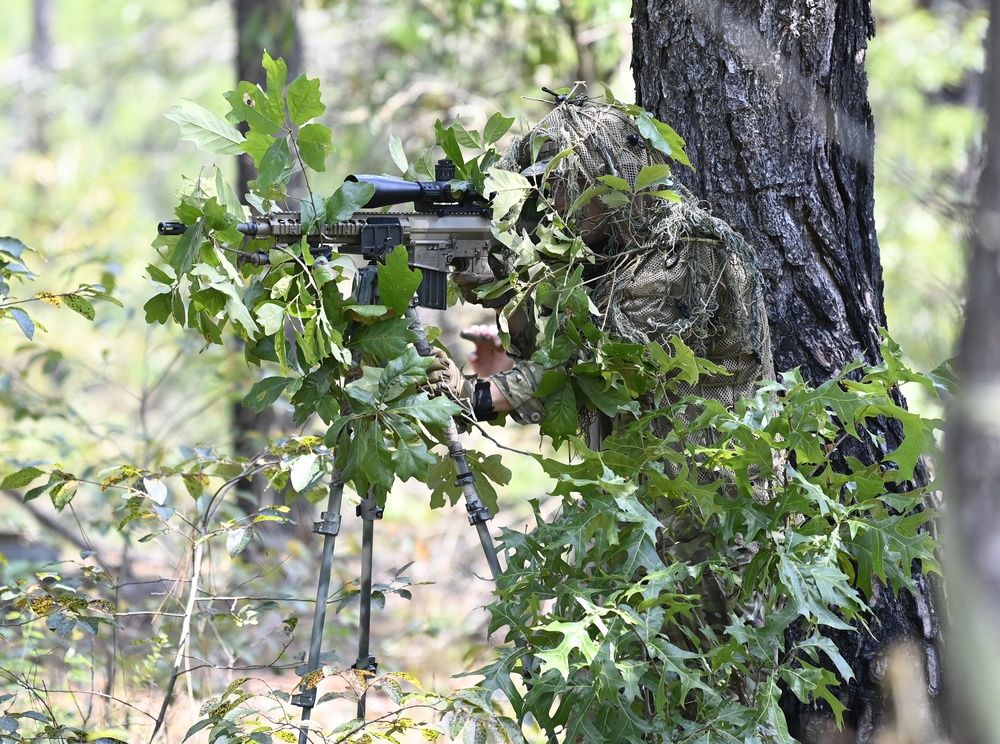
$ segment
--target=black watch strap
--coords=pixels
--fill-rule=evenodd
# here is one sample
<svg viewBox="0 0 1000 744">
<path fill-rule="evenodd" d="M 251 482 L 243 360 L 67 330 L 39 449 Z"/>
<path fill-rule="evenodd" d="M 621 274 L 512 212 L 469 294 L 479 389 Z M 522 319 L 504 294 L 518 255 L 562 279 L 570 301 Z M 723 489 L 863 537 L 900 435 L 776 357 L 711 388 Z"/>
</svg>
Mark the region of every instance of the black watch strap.
<svg viewBox="0 0 1000 744">
<path fill-rule="evenodd" d="M 477 379 L 474 387 L 472 399 L 472 412 L 477 421 L 491 421 L 496 419 L 498 415 L 494 409 L 490 381 L 483 379 Z"/>
</svg>

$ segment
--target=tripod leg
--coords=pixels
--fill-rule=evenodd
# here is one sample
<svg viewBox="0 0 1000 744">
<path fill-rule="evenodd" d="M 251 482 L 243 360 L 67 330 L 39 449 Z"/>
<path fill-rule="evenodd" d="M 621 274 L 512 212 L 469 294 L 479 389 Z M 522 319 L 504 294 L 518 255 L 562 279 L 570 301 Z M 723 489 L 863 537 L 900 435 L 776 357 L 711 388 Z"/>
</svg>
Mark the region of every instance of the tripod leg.
<svg viewBox="0 0 1000 744">
<path fill-rule="evenodd" d="M 326 610 L 328 600 L 334 550 L 341 523 L 341 510 L 344 485 L 341 470 L 335 470 L 331 479 L 330 493 L 327 510 L 321 514 L 321 521 L 314 523 L 313 532 L 324 535 L 323 550 L 317 589 L 317 594 L 306 674 L 304 679 L 319 668 Z M 301 719 L 303 723 L 310 721 L 311 711 L 315 704 L 317 688 L 315 682 L 311 680 L 313 684 L 303 687 L 301 692 L 292 697 L 292 703 L 303 709 Z M 308 740 L 308 729 L 300 727 L 299 744 L 305 744 Z"/>
<path fill-rule="evenodd" d="M 461 443 L 457 425 L 453 419 L 445 430 L 445 435 L 449 453 L 454 462 L 456 473 L 456 484 L 461 487 L 466 503 L 470 524 L 476 527 L 494 582 L 500 574 L 501 569 L 496 548 L 486 524 L 492 516 L 480 497 L 467 461 L 466 452 Z M 411 328 L 419 337 L 414 346 L 422 357 L 430 354 L 430 348 L 421 322 L 414 308 L 410 307 L 405 314 L 411 322 Z M 525 653 L 522 661 L 523 675 L 526 683 L 530 690 L 534 661 L 529 653 Z M 527 649 L 527 644 L 523 638 L 517 637 L 514 642 L 519 649 Z M 548 743 L 554 744 L 557 740 L 554 734 L 547 733 Z"/>
<path fill-rule="evenodd" d="M 382 518 L 383 509 L 377 505 L 373 497 L 369 495 L 357 506 L 357 515 L 363 519 L 362 553 L 362 571 L 360 595 L 359 646 L 358 657 L 352 668 L 375 675 L 377 669 L 377 663 L 370 650 L 371 602 L 373 562 L 374 521 Z M 358 703 L 357 719 L 364 720 L 366 713 L 366 694 L 361 694 Z"/>
</svg>

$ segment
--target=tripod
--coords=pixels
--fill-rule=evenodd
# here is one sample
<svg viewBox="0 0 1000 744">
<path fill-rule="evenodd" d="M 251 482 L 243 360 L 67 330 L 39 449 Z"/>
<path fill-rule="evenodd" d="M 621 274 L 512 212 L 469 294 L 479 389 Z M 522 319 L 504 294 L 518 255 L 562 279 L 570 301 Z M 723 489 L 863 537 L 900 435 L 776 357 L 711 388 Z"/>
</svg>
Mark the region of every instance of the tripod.
<svg viewBox="0 0 1000 744">
<path fill-rule="evenodd" d="M 324 536 L 321 565 L 318 580 L 316 602 L 308 658 L 302 691 L 292 697 L 292 704 L 302 708 L 299 744 L 308 744 L 307 723 L 316 704 L 317 686 L 309 683 L 311 674 L 319 668 L 334 551 L 341 524 L 341 515 L 344 484 L 341 471 L 335 470 L 332 476 L 327 508 L 313 527 L 313 531 Z M 372 674 L 377 671 L 377 662 L 370 649 L 374 522 L 383 516 L 383 510 L 377 504 L 372 494 L 368 492 L 357 506 L 357 514 L 362 520 L 362 564 L 358 656 L 352 668 Z M 486 523 L 492 516 L 480 497 L 461 442 L 456 422 L 452 418 L 445 429 L 445 441 L 456 472 L 456 483 L 462 491 L 470 524 L 476 528 L 494 582 L 500 571 L 499 559 Z M 411 305 L 406 314 L 417 337 L 415 347 L 421 356 L 429 356 L 431 349 L 415 309 Z M 362 693 L 358 700 L 357 718 L 364 720 L 366 712 L 366 694 Z M 373 284 L 376 276 L 373 265 L 361 270 L 368 273 L 367 281 Z M 370 294 L 373 299 L 377 289 Z"/>
</svg>

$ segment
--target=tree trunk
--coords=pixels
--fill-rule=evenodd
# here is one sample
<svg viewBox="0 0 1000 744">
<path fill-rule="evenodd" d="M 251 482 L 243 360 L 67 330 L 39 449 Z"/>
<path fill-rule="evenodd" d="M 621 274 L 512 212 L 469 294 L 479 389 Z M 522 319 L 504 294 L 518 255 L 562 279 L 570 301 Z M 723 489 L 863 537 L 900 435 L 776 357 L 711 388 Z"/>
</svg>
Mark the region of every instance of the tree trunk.
<svg viewBox="0 0 1000 744">
<path fill-rule="evenodd" d="M 806 380 L 818 385 L 859 357 L 870 364 L 880 361 L 879 328 L 885 326 L 882 275 L 873 214 L 873 166 L 874 130 L 863 60 L 874 25 L 869 0 L 633 0 L 633 63 L 638 103 L 675 128 L 685 140 L 695 171 L 677 168 L 676 176 L 757 247 L 768 286 L 768 307 L 776 369 L 800 368 Z M 937 704 L 942 688 L 937 649 L 939 630 L 926 582 L 920 579 L 920 595 L 895 597 L 886 589 L 869 599 L 877 618 L 870 630 L 833 637 L 854 669 L 855 679 L 840 689 L 849 715 L 845 740 L 870 741 L 884 718 L 880 690 L 889 646 L 905 638 L 923 651 L 930 697 Z M 830 741 L 831 715 L 798 703 L 790 693 L 783 702 L 792 734 L 804 741 Z M 876 463 L 900 441 L 900 430 L 875 431 L 886 438 L 885 450 L 860 442 L 845 455 Z"/>
<path fill-rule="evenodd" d="M 303 63 L 302 44 L 296 17 L 296 2 L 292 0 L 235 0 L 235 20 L 237 32 L 236 72 L 238 81 L 249 81 L 264 88 L 267 76 L 261 62 L 265 51 L 274 59 L 283 58 L 288 68 L 288 81 L 293 80 L 301 71 Z M 233 403 L 231 413 L 234 454 L 250 459 L 259 452 L 265 444 L 275 423 L 275 411 L 273 406 L 256 413 L 238 400 Z M 246 513 L 252 513 L 262 506 L 266 482 L 264 478 L 258 476 L 241 485 L 237 492 L 238 505 Z M 257 175 L 249 155 L 238 156 L 237 194 L 248 193 L 247 183 Z M 246 385 L 248 390 L 253 381 L 248 381 Z"/>
<path fill-rule="evenodd" d="M 237 32 L 237 50 L 236 65 L 237 81 L 245 80 L 264 87 L 266 74 L 261 63 L 265 50 L 273 58 L 283 57 L 288 69 L 288 81 L 292 80 L 302 71 L 303 61 L 302 42 L 297 23 L 296 0 L 235 0 L 235 20 Z M 239 158 L 238 186 L 242 187 L 256 175 L 249 157 L 244 155 Z"/>
<path fill-rule="evenodd" d="M 995 621 L 1000 614 L 1000 500 L 996 497 L 1000 476 L 1000 346 L 1000 202 L 1000 0 L 992 0 L 987 45 L 987 105 L 988 125 L 985 168 L 979 182 L 975 228 L 968 263 L 965 324 L 959 343 L 959 374 L 962 387 L 949 409 L 946 469 L 952 521 L 949 531 L 950 580 L 956 595 L 956 620 L 961 684 L 958 697 L 976 711 L 956 737 L 956 742 L 1000 741 L 1000 719 L 995 708 L 1000 690 L 1000 674 L 994 661 L 1000 653 Z"/>
<path fill-rule="evenodd" d="M 53 10 L 51 0 L 34 0 L 32 7 L 32 62 L 35 69 L 39 89 L 34 91 L 30 98 L 31 114 L 31 149 L 38 153 L 47 153 L 50 148 L 48 121 L 50 117 L 49 103 L 51 92 L 48 88 L 51 84 L 51 74 L 53 66 L 53 53 L 52 28 Z"/>
</svg>

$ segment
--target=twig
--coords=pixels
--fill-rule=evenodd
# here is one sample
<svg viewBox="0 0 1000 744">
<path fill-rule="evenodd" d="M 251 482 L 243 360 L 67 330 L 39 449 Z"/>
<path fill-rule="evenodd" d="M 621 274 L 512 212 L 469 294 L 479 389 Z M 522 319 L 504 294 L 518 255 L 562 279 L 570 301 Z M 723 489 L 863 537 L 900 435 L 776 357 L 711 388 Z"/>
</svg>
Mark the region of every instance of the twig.
<svg viewBox="0 0 1000 744">
<path fill-rule="evenodd" d="M 185 659 L 191 631 L 191 619 L 194 615 L 196 599 L 198 591 L 203 553 L 206 542 L 203 538 L 195 543 L 188 599 L 171 676 L 163 696 L 163 701 L 152 733 L 149 740 L 152 744 L 164 723 L 176 683 L 182 672 L 181 668 Z"/>
<path fill-rule="evenodd" d="M 16 502 L 30 513 L 33 518 L 43 527 L 47 530 L 54 532 L 63 539 L 71 543 L 82 550 L 87 550 L 91 547 L 76 535 L 69 531 L 59 522 L 46 515 L 29 503 L 24 502 L 19 494 L 13 491 L 4 489 L 3 493 Z"/>
</svg>

